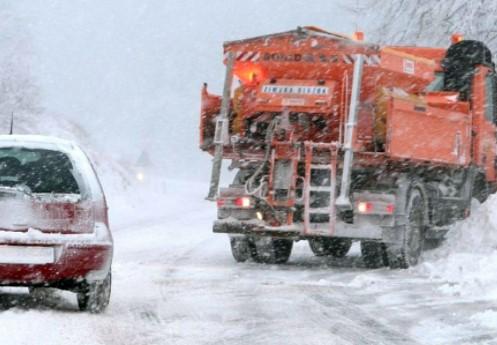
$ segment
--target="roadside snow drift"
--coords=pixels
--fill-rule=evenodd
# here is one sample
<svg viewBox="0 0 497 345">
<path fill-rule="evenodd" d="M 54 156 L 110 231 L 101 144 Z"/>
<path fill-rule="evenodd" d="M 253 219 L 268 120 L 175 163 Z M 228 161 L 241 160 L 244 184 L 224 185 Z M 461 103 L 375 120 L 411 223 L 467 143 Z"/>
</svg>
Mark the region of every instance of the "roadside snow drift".
<svg viewBox="0 0 497 345">
<path fill-rule="evenodd" d="M 445 281 L 441 288 L 442 292 L 463 297 L 486 298 L 497 298 L 497 276 L 496 272 L 497 258 L 497 195 L 492 195 L 486 202 L 480 205 L 475 201 L 470 218 L 456 224 L 448 234 L 448 238 L 440 248 L 426 253 L 424 263 L 415 269 L 428 274 L 430 278 Z"/>
</svg>

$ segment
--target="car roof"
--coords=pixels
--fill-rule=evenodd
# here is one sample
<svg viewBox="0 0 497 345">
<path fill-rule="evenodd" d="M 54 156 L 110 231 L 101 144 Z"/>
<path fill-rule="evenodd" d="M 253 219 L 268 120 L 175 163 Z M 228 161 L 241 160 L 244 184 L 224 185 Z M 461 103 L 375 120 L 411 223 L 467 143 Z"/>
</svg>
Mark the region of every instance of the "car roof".
<svg viewBox="0 0 497 345">
<path fill-rule="evenodd" d="M 78 146 L 74 143 L 68 140 L 58 138 L 49 136 L 37 135 L 0 135 L 0 147 L 10 147 L 15 146 L 31 148 L 36 149 L 42 149 L 57 150 L 62 151 L 68 153 L 73 150 L 80 150 Z"/>
</svg>

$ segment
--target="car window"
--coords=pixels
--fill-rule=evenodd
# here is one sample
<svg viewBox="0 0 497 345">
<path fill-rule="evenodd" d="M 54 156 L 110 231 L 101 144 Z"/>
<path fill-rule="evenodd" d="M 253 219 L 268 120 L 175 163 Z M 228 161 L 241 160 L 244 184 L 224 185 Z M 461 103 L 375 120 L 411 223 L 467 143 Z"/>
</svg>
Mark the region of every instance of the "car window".
<svg viewBox="0 0 497 345">
<path fill-rule="evenodd" d="M 11 148 L 0 148 L 0 186 L 6 186 L 10 187 L 21 186 L 29 189 L 31 193 L 77 194 L 80 194 L 80 188 L 74 176 L 72 163 L 68 156 L 64 153 L 51 150 L 13 147 Z"/>
</svg>

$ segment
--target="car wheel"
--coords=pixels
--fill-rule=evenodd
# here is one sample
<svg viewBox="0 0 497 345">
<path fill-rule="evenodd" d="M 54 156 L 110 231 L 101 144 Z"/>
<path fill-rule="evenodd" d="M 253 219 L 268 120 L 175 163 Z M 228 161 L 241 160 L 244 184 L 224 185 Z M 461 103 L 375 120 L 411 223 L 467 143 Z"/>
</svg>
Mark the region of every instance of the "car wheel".
<svg viewBox="0 0 497 345">
<path fill-rule="evenodd" d="M 341 258 L 345 256 L 349 251 L 352 245 L 352 241 L 350 239 L 332 238 L 314 238 L 309 240 L 309 245 L 314 255 L 319 256 L 328 256 L 330 255 L 337 258 Z"/>
<path fill-rule="evenodd" d="M 81 311 L 88 311 L 94 313 L 99 313 L 105 310 L 108 305 L 110 300 L 111 290 L 111 274 L 110 272 L 104 280 L 87 283 L 83 291 L 77 293 L 78 306 Z"/>
<path fill-rule="evenodd" d="M 46 299 L 50 294 L 50 289 L 46 287 L 36 287 L 30 286 L 29 288 L 28 286 L 29 292 L 29 294 L 34 300 L 39 301 Z"/>
</svg>

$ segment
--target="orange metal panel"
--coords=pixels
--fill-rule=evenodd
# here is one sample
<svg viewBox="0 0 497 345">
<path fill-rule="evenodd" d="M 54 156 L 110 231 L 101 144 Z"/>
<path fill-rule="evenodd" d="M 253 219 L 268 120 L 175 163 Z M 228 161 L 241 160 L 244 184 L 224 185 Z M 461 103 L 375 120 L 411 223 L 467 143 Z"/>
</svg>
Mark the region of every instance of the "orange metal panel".
<svg viewBox="0 0 497 345">
<path fill-rule="evenodd" d="M 468 165 L 471 160 L 471 128 L 470 115 L 428 106 L 402 99 L 391 98 L 387 119 L 387 139 L 386 152 L 392 158 L 399 158 L 428 161 L 453 165 Z"/>
<path fill-rule="evenodd" d="M 206 133 L 209 137 L 214 135 L 212 126 L 209 126 L 209 122 L 213 120 L 214 116 L 219 113 L 221 105 L 221 97 L 219 96 L 209 94 L 207 90 L 207 85 L 204 84 L 201 93 L 201 108 L 200 115 L 199 138 L 199 144 L 202 149 L 205 143 L 205 139 Z"/>
<path fill-rule="evenodd" d="M 229 51 L 234 52 L 236 56 L 235 74 L 244 81 L 249 81 L 254 74 L 261 76 L 257 79 L 278 79 L 282 78 L 293 79 L 335 79 L 334 75 L 342 75 L 345 67 L 352 67 L 354 60 L 353 54 L 365 54 L 371 64 L 377 64 L 379 59 L 379 51 L 376 45 L 354 41 L 343 36 L 310 29 L 306 30 L 296 30 L 278 34 L 274 34 L 250 39 L 225 43 L 224 48 L 225 53 Z"/>
<path fill-rule="evenodd" d="M 309 80 L 291 80 L 281 79 L 272 84 L 267 81 L 261 84 L 257 91 L 256 99 L 253 108 L 253 112 L 262 112 L 266 111 L 275 112 L 281 112 L 283 108 L 296 112 L 321 113 L 331 113 L 336 83 L 328 81 L 319 84 L 315 81 Z"/>
<path fill-rule="evenodd" d="M 381 50 L 381 67 L 390 70 L 412 75 L 429 80 L 433 79 L 435 71 L 440 70 L 440 61 L 443 57 L 445 53 L 445 49 L 405 47 L 386 47 Z"/>
</svg>

